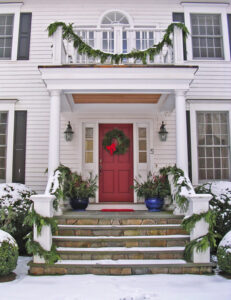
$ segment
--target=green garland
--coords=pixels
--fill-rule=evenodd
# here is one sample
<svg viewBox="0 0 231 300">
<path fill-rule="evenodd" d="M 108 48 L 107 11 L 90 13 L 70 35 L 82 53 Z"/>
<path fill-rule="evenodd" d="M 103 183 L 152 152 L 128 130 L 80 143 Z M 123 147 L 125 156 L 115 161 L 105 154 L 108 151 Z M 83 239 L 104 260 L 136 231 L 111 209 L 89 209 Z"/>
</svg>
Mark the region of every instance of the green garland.
<svg viewBox="0 0 231 300">
<path fill-rule="evenodd" d="M 182 187 L 186 187 L 189 191 L 191 187 L 188 184 L 187 180 L 184 176 L 184 174 L 183 170 L 176 167 L 176 165 L 174 166 L 165 167 L 161 169 L 160 170 L 160 174 L 167 176 L 171 174 L 172 176 L 173 174 L 173 181 L 174 185 L 177 190 L 175 194 L 175 200 L 178 205 L 183 212 L 186 212 L 188 208 L 189 204 L 189 202 L 187 198 L 185 196 L 181 195 L 181 191 Z M 179 177 L 184 178 L 180 183 L 178 183 Z"/>
<path fill-rule="evenodd" d="M 106 62 L 109 58 L 112 64 L 117 64 L 121 63 L 125 59 L 130 59 L 132 58 L 136 60 L 141 60 L 143 64 L 146 64 L 147 58 L 148 57 L 153 61 L 154 56 L 158 55 L 162 50 L 165 45 L 172 46 L 172 41 L 171 36 L 174 31 L 174 27 L 180 28 L 183 33 L 183 39 L 185 42 L 189 32 L 186 26 L 182 23 L 171 23 L 165 31 L 164 37 L 163 37 L 162 41 L 155 45 L 145 50 L 133 50 L 129 53 L 125 54 L 116 54 L 106 53 L 98 49 L 94 49 L 83 41 L 74 31 L 73 27 L 73 23 L 67 25 L 63 22 L 55 22 L 51 24 L 47 27 L 49 37 L 53 35 L 60 26 L 62 28 L 63 38 L 64 40 L 73 41 L 73 45 L 77 50 L 80 55 L 86 54 L 88 58 L 92 58 L 95 59 L 99 58 L 102 64 Z"/>
<path fill-rule="evenodd" d="M 214 233 L 214 227 L 216 223 L 216 215 L 213 211 L 209 211 L 199 214 L 194 214 L 189 217 L 184 219 L 181 225 L 186 231 L 190 233 L 194 228 L 197 222 L 204 218 L 209 225 L 209 229 L 207 234 L 203 236 L 197 238 L 189 242 L 186 246 L 184 252 L 184 256 L 187 261 L 190 261 L 192 256 L 193 251 L 195 248 L 197 252 L 201 252 L 205 251 L 209 247 L 216 247 L 216 238 L 220 236 Z M 175 197 L 176 202 L 183 211 L 187 211 L 189 203 L 189 201 L 186 197 L 181 195 L 181 187 L 185 187 L 190 190 L 187 180 L 184 176 L 184 172 L 180 169 L 175 166 L 171 167 L 161 168 L 160 173 L 167 176 L 169 174 L 173 175 L 173 181 L 175 186 L 177 190 Z M 178 184 L 179 177 L 184 177 L 184 179 Z"/>
<path fill-rule="evenodd" d="M 27 238 L 26 247 L 29 254 L 37 255 L 44 259 L 46 263 L 50 265 L 55 263 L 56 262 L 60 259 L 60 257 L 57 252 L 56 246 L 53 244 L 50 250 L 48 251 L 41 247 L 41 245 L 37 242 L 33 240 L 33 236 L 32 232 L 25 237 Z"/>
<path fill-rule="evenodd" d="M 182 225 L 183 229 L 190 233 L 194 228 L 197 222 L 204 218 L 204 219 L 209 225 L 209 229 L 207 234 L 203 236 L 197 238 L 187 243 L 184 252 L 184 256 L 187 261 L 191 259 L 194 248 L 197 252 L 201 252 L 205 251 L 209 247 L 216 247 L 216 239 L 218 235 L 214 233 L 214 227 L 216 223 L 216 214 L 212 211 L 207 211 L 207 212 L 199 214 L 194 214 L 191 216 L 183 220 Z"/>
<path fill-rule="evenodd" d="M 48 264 L 52 264 L 56 262 L 60 258 L 57 252 L 56 247 L 55 245 L 52 245 L 51 249 L 48 251 L 42 248 L 40 244 L 37 242 L 33 240 L 33 232 L 30 232 L 25 238 L 27 239 L 26 246 L 26 248 L 29 254 L 38 255 L 44 258 L 46 263 Z M 35 212 L 35 211 L 32 205 L 32 209 L 26 217 L 24 221 L 24 225 L 28 225 L 31 226 L 36 225 L 38 234 L 39 236 L 41 233 L 43 225 L 44 226 L 51 226 L 51 230 L 53 235 L 57 230 L 58 226 L 57 227 L 57 222 L 54 218 L 44 217 Z"/>
<path fill-rule="evenodd" d="M 102 142 L 102 144 L 105 150 L 107 150 L 107 146 L 110 146 L 112 143 L 113 139 L 116 139 L 118 144 L 116 145 L 116 149 L 114 152 L 114 154 L 120 155 L 126 153 L 128 149 L 130 144 L 130 140 L 129 139 L 124 133 L 124 132 L 116 128 L 112 129 L 114 130 L 109 131 L 106 133 Z"/>
</svg>

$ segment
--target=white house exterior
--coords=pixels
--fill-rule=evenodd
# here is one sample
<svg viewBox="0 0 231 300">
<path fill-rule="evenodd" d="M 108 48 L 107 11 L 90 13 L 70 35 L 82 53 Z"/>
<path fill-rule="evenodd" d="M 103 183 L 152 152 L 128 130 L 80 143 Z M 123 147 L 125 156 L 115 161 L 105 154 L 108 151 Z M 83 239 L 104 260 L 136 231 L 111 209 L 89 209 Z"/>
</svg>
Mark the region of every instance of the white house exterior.
<svg viewBox="0 0 231 300">
<path fill-rule="evenodd" d="M 157 172 L 161 167 L 176 164 L 191 176 L 193 184 L 211 180 L 230 180 L 231 80 L 230 42 L 231 10 L 231 1 L 198 1 L 160 0 L 97 1 L 51 0 L 45 1 L 27 0 L 23 1 L 0 1 L 0 130 L 0 178 L 2 182 L 18 181 L 24 183 L 38 192 L 44 192 L 47 182 L 46 168 L 51 175 L 60 162 L 85 175 L 92 171 L 102 182 L 99 132 L 102 125 L 120 126 L 130 124 L 132 132 L 131 144 L 132 158 L 129 176 L 136 177 L 140 174 L 145 177 L 148 171 Z M 176 29 L 173 36 L 174 44 L 172 49 L 165 47 L 160 55 L 146 65 L 131 60 L 119 65 L 101 64 L 78 55 L 70 43 L 63 42 L 60 29 L 49 39 L 47 29 L 48 25 L 56 21 L 74 24 L 75 31 L 94 48 L 116 53 L 129 52 L 136 47 L 142 50 L 161 40 L 165 29 L 174 21 L 184 21 L 191 34 L 187 38 L 185 54 L 181 31 Z M 68 121 L 70 121 L 74 133 L 72 141 L 66 142 L 64 134 Z M 158 133 L 163 120 L 168 134 L 166 142 L 160 141 Z M 129 201 L 138 202 L 135 193 Z M 95 202 L 102 202 L 98 192 Z M 126 180 L 126 173 L 121 172 Z"/>
</svg>

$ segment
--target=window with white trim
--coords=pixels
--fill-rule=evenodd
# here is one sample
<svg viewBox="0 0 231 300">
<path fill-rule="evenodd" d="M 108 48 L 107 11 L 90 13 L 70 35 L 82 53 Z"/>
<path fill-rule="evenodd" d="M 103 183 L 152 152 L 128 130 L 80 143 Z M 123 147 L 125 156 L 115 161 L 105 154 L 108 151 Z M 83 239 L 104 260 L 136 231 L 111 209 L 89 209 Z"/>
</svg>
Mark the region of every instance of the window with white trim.
<svg viewBox="0 0 231 300">
<path fill-rule="evenodd" d="M 138 137 L 139 147 L 138 145 L 139 153 L 139 163 L 147 163 L 147 129 L 143 127 L 139 127 L 141 128 L 138 128 Z"/>
<path fill-rule="evenodd" d="M 11 59 L 12 47 L 13 36 L 14 16 L 13 14 L 0 14 L 0 59 Z"/>
<path fill-rule="evenodd" d="M 223 46 L 222 29 L 221 16 L 220 14 L 190 14 L 191 24 L 192 48 L 193 59 L 224 59 Z"/>
<path fill-rule="evenodd" d="M 6 182 L 6 171 L 7 145 L 7 133 L 8 117 L 8 113 L 6 112 L 0 112 L 0 182 Z"/>
<path fill-rule="evenodd" d="M 198 158 L 198 176 L 199 180 L 230 180 L 230 150 L 229 127 L 229 113 L 222 111 L 223 112 L 215 111 L 203 112 L 199 111 L 201 112 L 197 112 L 197 136 Z"/>
<path fill-rule="evenodd" d="M 93 163 L 93 157 L 94 143 L 93 138 L 94 128 L 90 127 L 86 127 L 85 130 L 85 162 L 86 164 L 91 163 Z"/>
</svg>

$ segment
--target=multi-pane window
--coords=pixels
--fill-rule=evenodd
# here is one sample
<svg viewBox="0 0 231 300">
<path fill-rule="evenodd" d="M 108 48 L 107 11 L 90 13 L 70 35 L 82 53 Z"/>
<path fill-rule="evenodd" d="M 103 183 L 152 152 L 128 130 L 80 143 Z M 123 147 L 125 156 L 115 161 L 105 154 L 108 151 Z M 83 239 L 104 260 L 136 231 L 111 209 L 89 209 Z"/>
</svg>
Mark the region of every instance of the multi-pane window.
<svg viewBox="0 0 231 300">
<path fill-rule="evenodd" d="M 203 59 L 223 59 L 223 46 L 222 33 L 221 16 L 218 14 L 191 14 L 191 26 L 193 58 Z"/>
<path fill-rule="evenodd" d="M 7 124 L 8 116 L 7 112 L 0 112 L 0 182 L 5 182 L 6 176 L 6 159 L 7 141 Z"/>
<path fill-rule="evenodd" d="M 138 139 L 139 159 L 139 163 L 146 163 L 147 161 L 147 129 L 145 128 L 138 128 Z"/>
<path fill-rule="evenodd" d="M 0 14 L 0 59 L 10 59 L 11 57 L 12 46 L 13 32 L 13 27 L 14 15 L 10 14 Z"/>
<path fill-rule="evenodd" d="M 102 34 L 102 48 L 104 52 L 114 53 L 114 31 L 103 31 Z"/>
<path fill-rule="evenodd" d="M 136 49 L 139 50 L 146 50 L 148 48 L 152 47 L 154 43 L 154 32 L 152 31 L 146 31 L 140 30 L 142 31 L 136 31 Z"/>
<path fill-rule="evenodd" d="M 93 163 L 93 128 L 88 127 L 86 128 L 85 129 L 85 163 Z"/>
<path fill-rule="evenodd" d="M 230 180 L 230 151 L 229 128 L 228 113 L 224 112 L 197 112 L 197 128 L 198 150 L 198 156 L 199 180 Z"/>
<path fill-rule="evenodd" d="M 78 30 L 77 33 L 81 38 L 83 41 L 89 45 L 94 48 L 95 46 L 95 32 L 91 30 Z M 92 58 L 88 58 L 86 54 L 82 54 L 84 55 L 78 55 L 77 58 L 77 63 L 93 63 L 94 61 L 94 59 Z"/>
</svg>

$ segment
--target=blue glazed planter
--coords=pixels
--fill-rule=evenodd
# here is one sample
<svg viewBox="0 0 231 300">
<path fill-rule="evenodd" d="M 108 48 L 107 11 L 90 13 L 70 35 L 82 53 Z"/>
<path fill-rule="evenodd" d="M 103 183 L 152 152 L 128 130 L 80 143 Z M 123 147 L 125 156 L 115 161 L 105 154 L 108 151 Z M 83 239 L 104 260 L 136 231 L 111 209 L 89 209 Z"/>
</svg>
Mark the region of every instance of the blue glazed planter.
<svg viewBox="0 0 231 300">
<path fill-rule="evenodd" d="M 89 201 L 89 199 L 87 198 L 80 199 L 76 198 L 71 198 L 70 200 L 70 204 L 73 210 L 78 211 L 85 211 L 88 205 Z"/>
<path fill-rule="evenodd" d="M 164 201 L 162 198 L 154 197 L 153 198 L 149 198 L 145 199 L 145 203 L 147 208 L 148 208 L 148 210 L 153 212 L 157 212 L 161 211 L 162 207 L 163 207 Z"/>
</svg>

